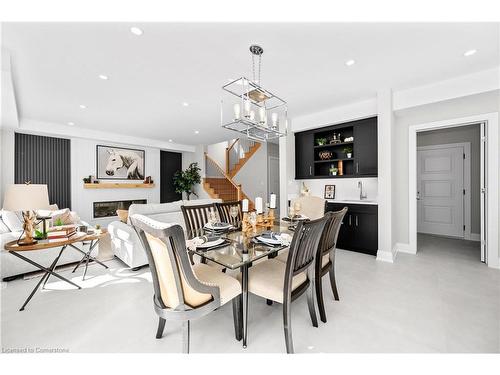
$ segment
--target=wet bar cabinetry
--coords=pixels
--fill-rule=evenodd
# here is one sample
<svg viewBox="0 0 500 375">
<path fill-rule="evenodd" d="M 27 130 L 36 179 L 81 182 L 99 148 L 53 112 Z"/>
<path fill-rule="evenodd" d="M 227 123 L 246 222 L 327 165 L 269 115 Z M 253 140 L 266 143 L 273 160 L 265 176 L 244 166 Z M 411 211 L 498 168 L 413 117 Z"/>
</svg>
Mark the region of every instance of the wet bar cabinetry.
<svg viewBox="0 0 500 375">
<path fill-rule="evenodd" d="M 296 168 L 295 179 L 340 178 L 376 177 L 378 173 L 377 162 L 377 117 L 365 119 L 323 127 L 307 131 L 295 133 L 295 164 Z M 333 174 L 335 170 L 337 174 Z"/>
</svg>

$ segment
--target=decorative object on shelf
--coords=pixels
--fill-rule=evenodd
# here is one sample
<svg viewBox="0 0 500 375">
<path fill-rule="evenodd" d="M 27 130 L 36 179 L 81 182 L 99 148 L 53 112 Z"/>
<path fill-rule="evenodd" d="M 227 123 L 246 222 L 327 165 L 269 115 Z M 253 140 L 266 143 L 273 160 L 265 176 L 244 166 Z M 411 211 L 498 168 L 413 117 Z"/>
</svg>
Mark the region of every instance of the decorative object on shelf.
<svg viewBox="0 0 500 375">
<path fill-rule="evenodd" d="M 197 184 L 201 183 L 201 178 L 200 173 L 201 169 L 198 167 L 198 163 L 194 162 L 195 163 L 191 163 L 185 171 L 177 171 L 174 175 L 173 180 L 175 192 L 181 194 L 185 192 L 187 196 L 187 200 L 190 200 L 190 195 L 193 194 L 198 197 L 198 196 L 194 191 L 193 187 Z"/>
<path fill-rule="evenodd" d="M 251 45 L 250 50 L 252 58 L 253 76 L 253 80 L 243 77 L 233 80 L 222 87 L 225 93 L 229 93 L 231 100 L 225 100 L 231 107 L 225 109 L 225 102 L 221 99 L 221 126 L 227 129 L 239 132 L 247 136 L 248 138 L 263 142 L 281 137 L 286 135 L 288 130 L 287 107 L 287 103 L 283 100 L 261 86 L 261 60 L 264 49 L 257 45 Z M 232 112 L 230 122 L 224 121 L 224 112 Z M 256 57 L 258 60 L 258 72 L 256 75 L 255 64 Z M 284 130 L 280 130 L 280 122 L 285 124 Z M 234 103 L 234 97 L 238 98 L 238 102 Z M 271 121 L 268 120 L 270 114 Z"/>
<path fill-rule="evenodd" d="M 301 196 L 309 196 L 310 194 L 310 189 L 306 186 L 305 182 L 302 182 Z"/>
<path fill-rule="evenodd" d="M 343 161 L 341 160 L 339 160 L 337 164 L 338 171 L 338 175 L 341 176 L 343 175 Z"/>
<path fill-rule="evenodd" d="M 336 185 L 325 185 L 324 198 L 327 199 L 335 199 Z"/>
<path fill-rule="evenodd" d="M 346 155 L 347 158 L 352 158 L 352 153 L 353 149 L 352 146 L 347 146 L 345 147 L 344 147 L 343 151 Z"/>
<path fill-rule="evenodd" d="M 332 159 L 334 155 L 335 154 L 330 151 L 326 150 L 322 150 L 324 151 L 320 151 L 318 155 L 321 160 L 328 160 Z"/>
<path fill-rule="evenodd" d="M 338 172 L 338 168 L 333 165 L 332 165 L 329 170 L 331 175 L 336 176 Z"/>
<path fill-rule="evenodd" d="M 339 132 L 338 134 L 334 133 L 330 138 L 329 143 L 332 144 L 336 144 L 341 143 L 341 135 Z"/>
<path fill-rule="evenodd" d="M 352 142 L 354 141 L 354 137 L 352 136 L 350 137 L 348 137 L 344 138 L 344 142 L 346 143 L 347 142 Z"/>
<path fill-rule="evenodd" d="M 151 176 L 147 176 L 144 181 L 143 183 L 146 184 L 152 184 L 153 182 L 152 178 Z"/>
<path fill-rule="evenodd" d="M 83 180 L 84 183 L 92 183 L 92 176 L 89 175 L 88 177 L 84 177 Z"/>
<path fill-rule="evenodd" d="M 316 140 L 316 144 L 319 146 L 323 146 L 327 144 L 327 139 L 322 137 L 323 138 L 317 138 Z"/>
<path fill-rule="evenodd" d="M 135 180 L 144 180 L 145 164 L 145 151 L 143 150 L 127 148 L 99 145 L 96 146 L 97 174 L 97 179 Z"/>
<path fill-rule="evenodd" d="M 17 241 L 17 245 L 32 245 L 38 242 L 33 237 L 35 226 L 36 214 L 33 210 L 42 209 L 49 209 L 49 201 L 47 185 L 37 184 L 32 184 L 28 182 L 25 184 L 15 184 L 8 186 L 5 195 L 3 206 L 4 210 L 16 212 L 17 211 L 22 211 L 23 221 L 23 232 Z"/>
</svg>

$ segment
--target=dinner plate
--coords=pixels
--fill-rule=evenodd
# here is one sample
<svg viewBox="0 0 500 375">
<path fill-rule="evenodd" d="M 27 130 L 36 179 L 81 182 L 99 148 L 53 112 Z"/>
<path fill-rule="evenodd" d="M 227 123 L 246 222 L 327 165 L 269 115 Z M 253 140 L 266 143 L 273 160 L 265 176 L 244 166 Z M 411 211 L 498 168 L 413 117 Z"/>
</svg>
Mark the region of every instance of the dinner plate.
<svg viewBox="0 0 500 375">
<path fill-rule="evenodd" d="M 217 231 L 222 230 L 226 230 L 232 227 L 232 225 L 228 223 L 222 223 L 208 224 L 208 223 L 203 227 L 206 229 Z"/>
<path fill-rule="evenodd" d="M 266 232 L 261 235 L 256 237 L 257 240 L 264 243 L 272 245 L 281 245 L 283 241 L 282 240 L 279 236 L 280 236 L 280 233 L 270 232 Z"/>
<path fill-rule="evenodd" d="M 225 240 L 223 238 L 217 237 L 212 238 L 204 236 L 200 237 L 198 237 L 207 241 L 202 244 L 200 244 L 195 247 L 199 248 L 208 248 L 222 244 Z"/>
</svg>

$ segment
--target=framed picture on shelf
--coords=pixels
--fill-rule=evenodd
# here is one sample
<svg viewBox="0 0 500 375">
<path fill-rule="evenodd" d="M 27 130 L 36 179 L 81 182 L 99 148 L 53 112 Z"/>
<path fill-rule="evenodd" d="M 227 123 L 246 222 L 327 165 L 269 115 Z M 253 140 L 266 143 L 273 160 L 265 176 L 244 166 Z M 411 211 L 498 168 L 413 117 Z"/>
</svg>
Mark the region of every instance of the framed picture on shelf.
<svg viewBox="0 0 500 375">
<path fill-rule="evenodd" d="M 145 150 L 118 147 L 101 145 L 96 145 L 96 157 L 97 179 L 131 180 L 144 180 L 145 172 Z"/>
<path fill-rule="evenodd" d="M 324 198 L 327 199 L 335 199 L 335 191 L 336 185 L 325 185 Z"/>
</svg>

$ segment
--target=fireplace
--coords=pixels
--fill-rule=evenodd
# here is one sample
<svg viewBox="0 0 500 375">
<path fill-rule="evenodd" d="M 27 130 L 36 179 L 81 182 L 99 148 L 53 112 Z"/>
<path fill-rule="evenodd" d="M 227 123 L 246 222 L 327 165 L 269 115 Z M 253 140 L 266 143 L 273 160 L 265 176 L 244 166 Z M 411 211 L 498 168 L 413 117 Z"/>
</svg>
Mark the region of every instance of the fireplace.
<svg viewBox="0 0 500 375">
<path fill-rule="evenodd" d="M 117 217 L 116 210 L 127 210 L 131 204 L 144 204 L 148 203 L 146 199 L 142 199 L 138 200 L 127 200 L 113 201 L 93 202 L 93 217 L 98 218 Z"/>
</svg>

